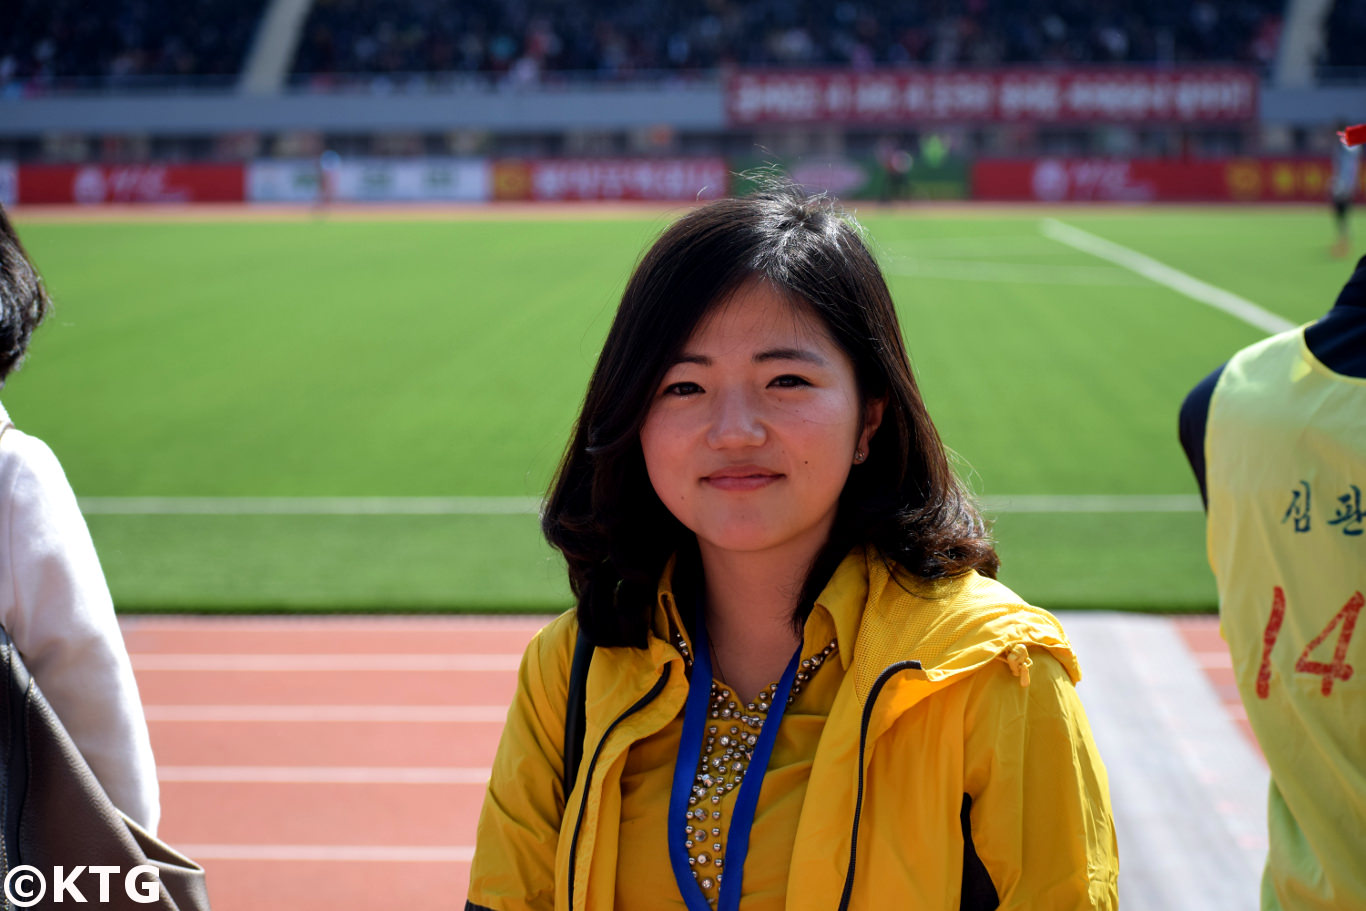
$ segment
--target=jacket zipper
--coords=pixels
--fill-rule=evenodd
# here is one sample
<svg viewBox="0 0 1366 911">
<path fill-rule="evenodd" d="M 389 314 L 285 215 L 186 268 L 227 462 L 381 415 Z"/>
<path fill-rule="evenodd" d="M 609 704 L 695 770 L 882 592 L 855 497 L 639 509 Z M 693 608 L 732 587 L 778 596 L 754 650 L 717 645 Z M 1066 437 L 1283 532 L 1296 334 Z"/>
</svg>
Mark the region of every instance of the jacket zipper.
<svg viewBox="0 0 1366 911">
<path fill-rule="evenodd" d="M 599 741 L 584 774 L 585 786 L 573 832 L 569 857 L 567 907 L 573 910 L 575 873 L 578 841 L 586 810 L 588 795 L 594 768 L 605 743 L 618 724 L 644 707 L 654 700 L 664 688 L 670 676 L 672 666 L 666 665 L 662 675 L 649 691 L 612 722 L 608 727 Z"/>
<path fill-rule="evenodd" d="M 855 811 L 852 825 L 850 857 L 839 907 L 840 911 L 847 911 L 851 898 L 857 858 L 858 839 L 861 810 L 865 787 L 865 754 L 867 742 L 867 735 L 874 704 L 884 686 L 895 674 L 905 670 L 921 670 L 921 663 L 917 660 L 908 660 L 893 664 L 884 669 L 875 681 L 863 708 L 860 730 L 858 786 Z"/>
</svg>

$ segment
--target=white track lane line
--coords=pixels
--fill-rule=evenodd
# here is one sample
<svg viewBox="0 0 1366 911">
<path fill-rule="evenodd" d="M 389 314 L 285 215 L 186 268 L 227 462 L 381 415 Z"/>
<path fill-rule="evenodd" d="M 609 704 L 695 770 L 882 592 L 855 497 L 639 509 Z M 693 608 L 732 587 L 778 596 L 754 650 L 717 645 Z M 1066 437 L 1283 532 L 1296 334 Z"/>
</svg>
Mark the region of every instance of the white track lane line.
<svg viewBox="0 0 1366 911">
<path fill-rule="evenodd" d="M 474 846 L 301 845 L 177 844 L 178 850 L 200 861 L 271 861 L 304 862 L 388 863 L 470 863 L 474 854 Z"/>
<path fill-rule="evenodd" d="M 119 623 L 124 630 L 153 634 L 201 634 L 218 630 L 229 630 L 235 633 L 283 635 L 311 635 L 318 632 L 337 632 L 375 634 L 448 633 L 504 633 L 525 631 L 527 636 L 556 618 L 554 613 L 538 614 L 465 614 L 423 615 L 401 614 L 388 615 L 356 614 L 307 615 L 161 614 L 119 615 Z"/>
<path fill-rule="evenodd" d="M 143 710 L 149 723 L 378 723 L 454 724 L 505 723 L 508 709 L 503 705 L 444 705 L 428 706 L 406 705 L 146 705 Z"/>
<path fill-rule="evenodd" d="M 271 654 L 246 654 L 144 653 L 130 654 L 135 670 L 144 671 L 390 671 L 452 671 L 465 672 L 516 671 L 522 658 L 521 654 Z"/>
<path fill-rule="evenodd" d="M 160 765 L 157 771 L 160 782 L 229 783 L 346 784 L 420 784 L 487 785 L 491 770 L 487 767 L 384 767 L 330 766 L 200 766 Z"/>
<path fill-rule="evenodd" d="M 1229 314 L 1249 325 L 1271 334 L 1294 328 L 1295 324 L 1229 291 L 1207 283 L 1129 248 L 1049 217 L 1040 222 L 1040 230 L 1045 236 L 1071 247 L 1121 266 L 1188 297 Z"/>
<path fill-rule="evenodd" d="M 481 497 L 311 497 L 307 498 L 217 497 L 83 497 L 79 502 L 85 515 L 320 516 L 367 515 L 433 515 L 456 516 L 497 515 L 536 515 L 540 501 L 533 498 Z M 997 512 L 1172 512 L 1201 511 L 1198 498 L 1184 495 L 1002 495 L 983 498 L 989 510 Z"/>
</svg>

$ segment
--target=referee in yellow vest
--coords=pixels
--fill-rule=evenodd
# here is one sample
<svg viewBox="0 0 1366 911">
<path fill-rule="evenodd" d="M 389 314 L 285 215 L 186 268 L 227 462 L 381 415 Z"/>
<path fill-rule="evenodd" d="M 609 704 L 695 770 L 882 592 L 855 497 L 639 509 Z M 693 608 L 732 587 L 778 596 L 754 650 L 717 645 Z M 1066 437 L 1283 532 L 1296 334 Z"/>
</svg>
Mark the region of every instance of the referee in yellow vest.
<svg viewBox="0 0 1366 911">
<path fill-rule="evenodd" d="M 1217 581 L 1222 633 L 1230 648 L 1236 680 L 1247 715 L 1270 767 L 1269 852 L 1261 887 L 1261 911 L 1366 910 L 1366 617 L 1361 617 L 1366 586 L 1366 260 L 1362 259 L 1331 310 L 1316 322 L 1271 337 L 1242 350 L 1193 389 L 1180 414 L 1180 438 L 1206 501 L 1208 556 Z"/>
</svg>

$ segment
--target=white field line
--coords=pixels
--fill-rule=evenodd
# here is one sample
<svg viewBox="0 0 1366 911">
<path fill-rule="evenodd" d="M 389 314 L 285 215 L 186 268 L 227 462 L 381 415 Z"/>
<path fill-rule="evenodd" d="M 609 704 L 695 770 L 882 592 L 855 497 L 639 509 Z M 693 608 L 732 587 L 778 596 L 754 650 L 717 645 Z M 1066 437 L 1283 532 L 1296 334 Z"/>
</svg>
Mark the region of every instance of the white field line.
<svg viewBox="0 0 1366 911">
<path fill-rule="evenodd" d="M 1106 286 L 1142 284 L 1142 280 L 1111 266 L 1075 266 L 1028 264 L 1012 264 L 986 261 L 933 259 L 902 257 L 890 261 L 883 269 L 895 275 L 950 280 L 1028 284 Z"/>
<path fill-rule="evenodd" d="M 292 723 L 382 723 L 453 724 L 505 723 L 508 707 L 493 705 L 443 705 L 429 706 L 407 705 L 149 705 L 144 707 L 145 720 L 152 723 Z"/>
<path fill-rule="evenodd" d="M 339 671 L 414 671 L 465 672 L 516 671 L 521 661 L 521 654 L 412 654 L 404 653 L 382 654 L 302 654 L 236 653 L 214 654 L 180 653 L 134 653 L 130 655 L 134 669 L 141 671 L 226 671 L 249 672 L 282 671 L 324 672 Z"/>
<path fill-rule="evenodd" d="M 356 784 L 433 784 L 486 785 L 491 774 L 488 767 L 430 767 L 308 766 L 158 766 L 158 779 L 165 782 L 223 783 Z"/>
<path fill-rule="evenodd" d="M 1198 495 L 1001 495 L 981 497 L 983 511 L 990 513 L 1178 513 L 1204 511 Z"/>
<path fill-rule="evenodd" d="M 350 863 L 470 863 L 474 854 L 474 846 L 301 845 L 178 844 L 176 849 L 198 860 L 231 861 L 339 862 Z"/>
<path fill-rule="evenodd" d="M 85 497 L 79 501 L 85 515 L 194 515 L 217 516 L 240 515 L 438 515 L 461 516 L 484 515 L 537 515 L 540 501 L 536 498 L 498 497 L 331 497 L 290 498 L 230 497 Z M 983 499 L 990 512 L 1169 512 L 1199 511 L 1199 499 L 1180 495 L 1000 495 Z"/>
<path fill-rule="evenodd" d="M 87 515 L 286 515 L 305 516 L 328 515 L 538 515 L 541 501 L 536 497 L 473 496 L 469 497 L 82 497 L 79 501 L 82 512 Z"/>
<path fill-rule="evenodd" d="M 885 263 L 895 262 L 902 257 L 918 258 L 926 256 L 939 257 L 978 257 L 993 259 L 1008 255 L 1012 257 L 1026 256 L 1053 257 L 1064 255 L 1054 244 L 1046 242 L 1037 233 L 1005 235 L 921 238 L 911 242 L 897 244 L 894 250 L 879 249 L 879 259 Z"/>
<path fill-rule="evenodd" d="M 1274 334 L 1293 328 L 1295 324 L 1231 292 L 1200 280 L 1136 251 L 1051 218 L 1040 221 L 1040 230 L 1044 235 L 1061 243 L 1123 267 L 1188 297 L 1229 314 L 1255 328 Z"/>
</svg>

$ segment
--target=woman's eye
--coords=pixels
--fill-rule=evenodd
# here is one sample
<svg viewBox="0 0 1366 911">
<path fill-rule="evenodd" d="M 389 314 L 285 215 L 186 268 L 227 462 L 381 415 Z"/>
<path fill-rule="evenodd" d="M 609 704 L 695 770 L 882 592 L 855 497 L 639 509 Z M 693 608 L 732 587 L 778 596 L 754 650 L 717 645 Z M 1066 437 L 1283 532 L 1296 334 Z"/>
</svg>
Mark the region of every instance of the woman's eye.
<svg viewBox="0 0 1366 911">
<path fill-rule="evenodd" d="M 702 392 L 701 387 L 695 383 L 689 382 L 678 382 L 666 386 L 663 391 L 663 395 L 676 396 L 687 396 L 696 394 Z"/>
<path fill-rule="evenodd" d="M 808 381 L 801 377 L 793 375 L 782 375 L 772 380 L 770 385 L 782 388 L 792 388 L 811 385 Z"/>
</svg>

